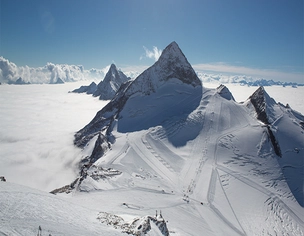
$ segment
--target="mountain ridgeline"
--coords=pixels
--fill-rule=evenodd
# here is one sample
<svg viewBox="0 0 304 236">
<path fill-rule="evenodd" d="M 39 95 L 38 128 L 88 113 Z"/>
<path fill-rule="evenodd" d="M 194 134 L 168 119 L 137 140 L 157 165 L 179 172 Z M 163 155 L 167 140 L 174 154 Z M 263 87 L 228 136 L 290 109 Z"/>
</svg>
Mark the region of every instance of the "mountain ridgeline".
<svg viewBox="0 0 304 236">
<path fill-rule="evenodd" d="M 236 103 L 228 88 L 222 85 L 216 89 L 203 88 L 202 84 L 185 56 L 176 43 L 172 42 L 163 51 L 158 61 L 132 81 L 124 82 L 108 104 L 98 112 L 91 122 L 75 134 L 74 145 L 87 150 L 90 145 L 91 154 L 84 156 L 80 164 L 81 173 L 94 165 L 115 147 L 117 137 L 123 134 L 128 135 L 132 133 L 148 130 L 151 136 L 155 135 L 151 130 L 158 129 L 157 135 L 167 140 L 174 148 L 183 148 L 207 135 L 212 130 L 215 138 L 212 145 L 216 145 L 224 131 L 235 129 L 244 130 L 257 125 L 261 127 L 260 143 L 254 145 L 259 146 L 256 159 L 262 155 L 278 156 L 277 161 L 281 167 L 290 188 L 298 202 L 303 206 L 303 151 L 304 147 L 303 138 L 303 116 L 287 106 L 278 103 L 267 94 L 263 87 L 258 88 L 254 94 L 244 103 Z M 110 77 L 118 77 L 116 67 L 112 65 L 103 83 Z M 252 137 L 249 130 L 246 146 L 250 145 Z M 100 90 L 97 89 L 95 95 L 101 95 Z M 288 127 L 292 132 L 280 127 Z M 288 166 L 293 163 L 292 171 Z M 295 181 L 294 175 L 298 176 Z M 99 85 L 100 88 L 105 85 Z M 198 155 L 202 155 L 199 151 Z"/>
<path fill-rule="evenodd" d="M 190 112 L 191 109 L 195 109 L 199 103 L 202 95 L 202 84 L 195 72 L 178 46 L 174 41 L 165 48 L 162 54 L 157 62 L 137 77 L 134 81 L 125 83 L 118 91 L 112 100 L 100 111 L 96 115 L 90 123 L 82 129 L 76 133 L 74 144 L 80 147 L 84 147 L 89 140 L 97 134 L 104 136 L 99 130 L 106 130 L 106 135 L 109 141 L 113 142 L 111 136 L 111 132 L 115 121 L 118 120 L 118 129 L 122 132 L 126 132 L 150 127 L 159 124 L 164 120 L 174 115 L 174 112 Z M 166 114 L 163 110 L 170 110 L 173 104 L 179 103 L 179 100 L 185 100 L 179 105 L 183 105 L 184 110 L 175 110 Z M 134 116 L 129 113 L 136 112 L 132 110 L 145 110 L 144 114 Z M 173 92 L 175 96 L 165 96 Z M 142 102 L 146 99 L 146 103 Z"/>
<path fill-rule="evenodd" d="M 125 75 L 122 71 L 118 70 L 115 64 L 111 64 L 111 65 L 104 79 L 97 86 L 95 82 L 93 82 L 88 86 L 82 86 L 79 88 L 72 91 L 72 92 L 77 93 L 82 93 L 91 94 L 95 97 L 99 97 L 100 100 L 111 100 L 115 95 L 118 90 L 123 83 L 124 83 L 131 79 Z"/>
</svg>

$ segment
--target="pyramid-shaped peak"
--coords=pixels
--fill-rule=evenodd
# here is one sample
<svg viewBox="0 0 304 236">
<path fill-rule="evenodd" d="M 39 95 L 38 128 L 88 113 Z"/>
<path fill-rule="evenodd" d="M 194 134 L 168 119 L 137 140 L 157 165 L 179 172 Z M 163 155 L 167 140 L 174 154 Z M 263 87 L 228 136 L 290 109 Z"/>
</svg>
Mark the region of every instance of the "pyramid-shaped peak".
<svg viewBox="0 0 304 236">
<path fill-rule="evenodd" d="M 257 118 L 266 124 L 270 124 L 272 121 L 271 117 L 273 116 L 273 108 L 272 108 L 276 103 L 274 99 L 270 97 L 263 87 L 261 85 L 249 98 L 255 109 L 257 114 Z"/>
<path fill-rule="evenodd" d="M 164 51 L 168 50 L 179 51 L 181 52 L 181 50 L 178 45 L 175 41 L 171 42 L 164 50 Z"/>
<path fill-rule="evenodd" d="M 102 81 L 97 85 L 97 89 L 96 90 L 93 94 L 93 96 L 100 96 L 101 101 L 102 100 L 108 100 L 112 99 L 119 88 L 122 84 L 129 80 L 129 79 L 122 71 L 118 70 L 117 69 L 116 64 L 112 63 L 103 81 Z"/>
<path fill-rule="evenodd" d="M 252 96 L 263 95 L 264 95 L 265 91 L 264 87 L 262 86 L 260 86 L 253 94 Z"/>
<path fill-rule="evenodd" d="M 117 68 L 115 64 L 113 63 L 112 63 L 109 69 L 109 71 L 116 70 L 117 70 Z"/>
<path fill-rule="evenodd" d="M 221 84 L 218 88 L 217 86 L 217 93 L 222 97 L 228 100 L 232 100 L 235 101 L 235 100 L 232 94 L 229 90 L 225 85 Z"/>
<path fill-rule="evenodd" d="M 268 105 L 271 105 L 276 104 L 275 100 L 269 96 L 267 92 L 265 90 L 263 86 L 260 86 L 250 97 L 251 100 L 258 100 L 260 102 L 264 103 Z"/>
<path fill-rule="evenodd" d="M 159 59 L 159 61 L 169 61 L 169 62 L 173 60 L 178 61 L 181 63 L 184 63 L 189 64 L 185 56 L 181 50 L 178 45 L 174 40 L 173 42 L 168 45 L 163 51 Z"/>
<path fill-rule="evenodd" d="M 192 84 L 194 86 L 201 86 L 201 82 L 197 76 L 191 65 L 175 41 L 171 42 L 163 51 L 160 57 L 156 63 L 145 71 L 149 73 L 153 70 L 154 72 L 151 74 L 157 75 L 153 80 L 154 85 L 158 81 L 167 81 L 171 78 L 174 78 L 188 84 Z M 146 74 L 144 77 L 147 78 Z"/>
</svg>

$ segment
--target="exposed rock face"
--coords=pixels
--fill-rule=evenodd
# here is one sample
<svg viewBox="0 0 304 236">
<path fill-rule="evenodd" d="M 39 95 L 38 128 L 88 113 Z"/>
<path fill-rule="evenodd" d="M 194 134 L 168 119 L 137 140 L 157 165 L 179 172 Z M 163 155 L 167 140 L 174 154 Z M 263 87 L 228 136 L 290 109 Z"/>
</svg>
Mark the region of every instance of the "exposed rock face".
<svg viewBox="0 0 304 236">
<path fill-rule="evenodd" d="M 276 105 L 276 104 L 275 100 L 270 97 L 266 92 L 263 87 L 259 87 L 253 94 L 249 99 L 254 107 L 257 115 L 257 119 L 261 121 L 267 125 L 268 134 L 272 144 L 275 152 L 277 156 L 282 157 L 281 149 L 279 144 L 271 128 L 271 123 L 275 120 L 276 114 L 275 116 L 274 107 L 272 106 Z"/>
<path fill-rule="evenodd" d="M 218 94 L 222 97 L 228 100 L 232 100 L 235 101 L 235 100 L 232 94 L 227 87 L 222 84 L 217 88 L 217 90 Z"/>
<path fill-rule="evenodd" d="M 94 82 L 93 81 L 90 85 L 86 86 L 82 86 L 79 88 L 72 91 L 74 93 L 80 93 L 93 94 L 95 91 L 97 87 L 96 83 Z"/>
<path fill-rule="evenodd" d="M 277 103 L 266 93 L 266 92 L 263 87 L 259 87 L 249 98 L 251 102 L 255 108 L 257 114 L 257 118 L 261 121 L 266 124 L 270 124 L 273 120 L 273 105 Z"/>
<path fill-rule="evenodd" d="M 111 64 L 111 65 L 103 81 L 102 81 L 98 84 L 96 89 L 93 93 L 94 98 L 95 97 L 99 96 L 100 101 L 101 100 L 109 100 L 113 98 L 115 94 L 123 83 L 127 82 L 130 78 L 127 77 L 122 71 L 118 70 L 114 64 Z"/>
</svg>

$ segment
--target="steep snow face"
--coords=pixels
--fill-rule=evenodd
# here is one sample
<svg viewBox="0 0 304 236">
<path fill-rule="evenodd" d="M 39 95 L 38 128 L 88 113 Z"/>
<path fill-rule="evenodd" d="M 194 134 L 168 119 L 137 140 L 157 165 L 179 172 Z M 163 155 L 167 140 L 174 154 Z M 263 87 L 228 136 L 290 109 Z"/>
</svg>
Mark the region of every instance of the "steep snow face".
<svg viewBox="0 0 304 236">
<path fill-rule="evenodd" d="M 122 84 L 129 80 L 129 79 L 122 71 L 118 70 L 114 64 L 111 64 L 110 68 L 105 77 L 104 80 L 99 83 L 96 90 L 93 94 L 93 96 L 97 97 L 98 95 L 101 100 L 108 100 L 112 99 Z"/>
<path fill-rule="evenodd" d="M 163 125 L 164 122 L 169 119 L 186 119 L 189 115 L 199 104 L 202 94 L 202 87 L 193 87 L 187 84 L 183 84 L 177 80 L 170 80 L 161 86 L 153 93 L 148 96 L 134 95 L 129 98 L 120 112 L 117 123 L 117 130 L 124 133 L 142 130 L 159 125 Z"/>
</svg>

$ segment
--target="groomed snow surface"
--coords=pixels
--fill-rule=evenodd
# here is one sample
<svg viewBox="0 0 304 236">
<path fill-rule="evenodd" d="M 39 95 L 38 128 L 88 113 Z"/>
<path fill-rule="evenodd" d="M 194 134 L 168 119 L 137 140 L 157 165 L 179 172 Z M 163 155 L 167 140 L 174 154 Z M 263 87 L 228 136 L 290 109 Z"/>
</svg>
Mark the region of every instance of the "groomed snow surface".
<svg viewBox="0 0 304 236">
<path fill-rule="evenodd" d="M 154 216 L 161 211 L 171 235 L 304 235 L 303 210 L 292 194 L 282 173 L 278 159 L 273 153 L 272 147 L 262 125 L 249 115 L 247 107 L 220 97 L 216 90 L 204 88 L 201 101 L 183 120 L 174 117 L 163 121 L 161 126 L 151 120 L 153 127 L 140 126 L 137 130 L 122 129 L 119 133 L 119 126 L 112 131 L 116 141 L 108 152 L 94 165 L 118 170 L 122 173 L 111 178 L 94 179 L 89 177 L 85 179 L 76 191 L 54 195 L 47 192 L 72 182 L 77 176 L 77 164 L 83 154 L 72 144 L 74 133 L 88 123 L 106 103 L 88 95 L 67 93 L 80 85 L 80 83 L 56 85 L 26 85 L 20 86 L 6 85 L 0 86 L 0 176 L 5 176 L 8 182 L 0 182 L 0 235 L 37 235 L 40 225 L 42 235 L 123 235 L 122 230 L 110 224 L 102 223 L 98 218 L 103 211 L 116 220 L 120 216 L 126 222 L 133 222 L 136 217 Z M 292 95 L 303 88 L 291 89 L 275 87 L 272 90 L 279 94 L 290 93 L 288 102 L 294 110 L 299 98 Z M 156 225 L 152 223 L 147 235 L 162 235 Z M 245 101 L 257 87 L 247 93 L 241 100 Z M 278 102 L 286 102 L 268 92 Z M 286 151 L 291 144 L 287 142 L 282 148 Z M 242 92 L 251 88 L 239 86 Z M 238 94 L 233 91 L 233 96 L 239 101 Z M 123 115 L 133 115 L 126 110 Z M 294 153 L 293 158 L 299 157 Z"/>
</svg>

